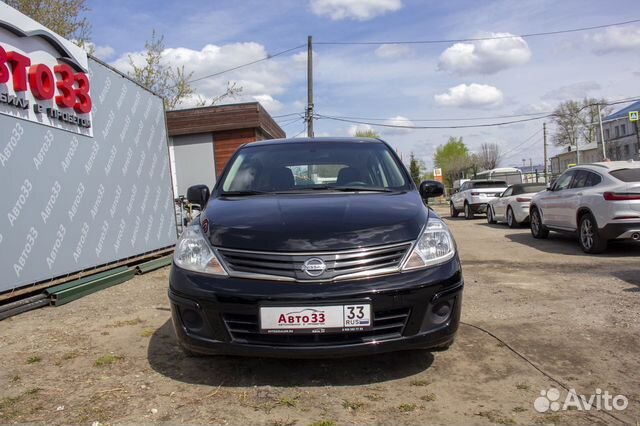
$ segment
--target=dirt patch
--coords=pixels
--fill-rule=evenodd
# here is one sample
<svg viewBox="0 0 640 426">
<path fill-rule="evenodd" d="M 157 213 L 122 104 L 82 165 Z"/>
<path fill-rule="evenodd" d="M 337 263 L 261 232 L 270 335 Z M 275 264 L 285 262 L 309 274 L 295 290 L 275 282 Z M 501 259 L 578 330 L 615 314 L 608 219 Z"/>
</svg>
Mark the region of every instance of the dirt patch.
<svg viewBox="0 0 640 426">
<path fill-rule="evenodd" d="M 614 415 L 631 424 L 640 418 L 640 358 L 640 307 L 638 246 L 621 245 L 605 256 L 585 256 L 573 240 L 560 236 L 541 242 L 532 239 L 526 229 L 514 230 L 501 226 L 487 226 L 481 218 L 473 221 L 449 220 L 460 249 L 466 283 L 462 321 L 487 329 L 505 342 L 462 324 L 455 344 L 449 351 L 433 353 L 418 351 L 339 360 L 282 360 L 226 357 L 188 358 L 178 349 L 171 323 L 167 297 L 168 267 L 57 308 L 44 308 L 0 322 L 0 360 L 5 367 L 0 373 L 0 423 L 83 424 L 167 423 L 172 424 L 265 424 L 270 425 L 421 424 L 616 424 L 616 420 L 601 412 L 562 411 L 539 414 L 532 405 L 542 390 L 560 386 L 513 353 L 506 343 L 560 382 L 590 396 L 598 388 L 627 396 L 629 408 Z"/>
</svg>

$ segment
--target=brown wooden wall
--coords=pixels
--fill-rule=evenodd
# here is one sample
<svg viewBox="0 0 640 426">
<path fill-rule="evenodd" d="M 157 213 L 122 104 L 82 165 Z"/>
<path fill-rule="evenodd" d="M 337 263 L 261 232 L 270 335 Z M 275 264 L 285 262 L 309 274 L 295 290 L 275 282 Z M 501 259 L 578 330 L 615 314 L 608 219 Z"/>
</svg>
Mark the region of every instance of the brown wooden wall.
<svg viewBox="0 0 640 426">
<path fill-rule="evenodd" d="M 219 178 L 224 168 L 231 157 L 240 146 L 246 143 L 252 142 L 257 140 L 256 129 L 244 129 L 242 130 L 233 130 L 213 133 L 213 139 L 215 159 L 215 167 L 217 178 Z"/>
</svg>

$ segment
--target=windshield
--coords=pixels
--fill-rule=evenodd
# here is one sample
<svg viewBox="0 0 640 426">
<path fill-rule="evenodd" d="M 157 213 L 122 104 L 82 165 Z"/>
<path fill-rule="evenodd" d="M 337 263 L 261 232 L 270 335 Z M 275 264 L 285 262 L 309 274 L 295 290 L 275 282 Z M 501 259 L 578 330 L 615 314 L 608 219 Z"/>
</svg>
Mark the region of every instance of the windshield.
<svg viewBox="0 0 640 426">
<path fill-rule="evenodd" d="M 265 193 L 339 189 L 346 190 L 407 190 L 409 186 L 402 170 L 387 146 L 381 143 L 317 142 L 302 142 L 248 146 L 240 150 L 229 167 L 222 184 L 222 193 Z"/>
</svg>

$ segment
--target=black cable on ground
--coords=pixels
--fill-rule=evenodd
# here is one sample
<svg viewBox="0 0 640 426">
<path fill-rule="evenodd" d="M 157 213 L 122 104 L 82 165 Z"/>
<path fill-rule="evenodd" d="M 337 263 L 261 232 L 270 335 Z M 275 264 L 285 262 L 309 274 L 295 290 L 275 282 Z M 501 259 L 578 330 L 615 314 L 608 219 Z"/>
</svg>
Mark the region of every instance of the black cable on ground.
<svg viewBox="0 0 640 426">
<path fill-rule="evenodd" d="M 476 329 L 486 334 L 495 339 L 528 364 L 540 373 L 564 389 L 569 392 L 571 389 L 564 383 L 539 367 L 528 358 L 492 332 L 480 326 L 460 321 L 460 324 Z M 621 419 L 608 411 L 599 411 L 602 413 L 614 419 L 623 424 L 632 424 Z M 590 411 L 586 411 L 586 414 L 596 417 L 594 413 Z"/>
</svg>

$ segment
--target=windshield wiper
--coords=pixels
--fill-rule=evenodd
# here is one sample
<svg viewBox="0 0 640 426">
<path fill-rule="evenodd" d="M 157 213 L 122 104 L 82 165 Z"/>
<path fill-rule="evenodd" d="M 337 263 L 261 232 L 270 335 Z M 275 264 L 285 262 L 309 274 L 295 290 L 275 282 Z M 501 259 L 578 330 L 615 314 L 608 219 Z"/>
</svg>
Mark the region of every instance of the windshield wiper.
<svg viewBox="0 0 640 426">
<path fill-rule="evenodd" d="M 228 191 L 222 192 L 221 196 L 247 196 L 258 195 L 273 194 L 269 192 L 268 192 L 253 190 L 245 190 L 241 191 Z"/>
<path fill-rule="evenodd" d="M 326 186 L 319 189 L 334 190 L 344 192 L 394 192 L 391 189 L 382 187 L 371 187 L 349 186 Z"/>
</svg>

